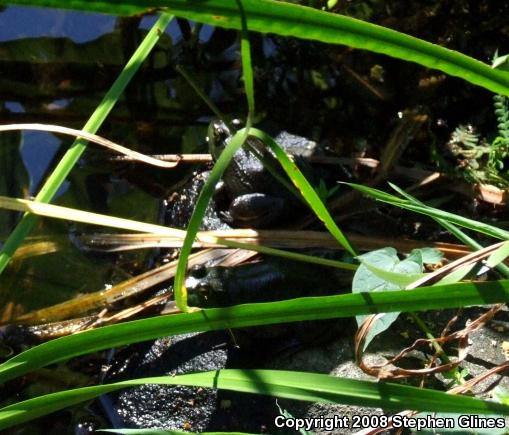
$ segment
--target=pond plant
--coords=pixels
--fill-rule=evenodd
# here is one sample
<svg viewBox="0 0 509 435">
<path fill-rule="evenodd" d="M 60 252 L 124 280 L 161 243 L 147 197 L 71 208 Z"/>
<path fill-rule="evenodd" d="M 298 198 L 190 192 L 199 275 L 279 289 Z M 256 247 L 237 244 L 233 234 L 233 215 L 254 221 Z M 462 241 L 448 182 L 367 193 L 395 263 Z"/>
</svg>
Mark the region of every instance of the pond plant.
<svg viewBox="0 0 509 435">
<path fill-rule="evenodd" d="M 415 251 L 403 261 L 391 248 L 361 255 L 337 224 L 324 203 L 324 195 L 311 184 L 273 138 L 253 126 L 256 114 L 249 32 L 259 32 L 343 45 L 395 57 L 452 75 L 497 94 L 495 101 L 500 133 L 491 145 L 489 167 L 496 167 L 507 153 L 507 98 L 509 94 L 509 74 L 465 55 L 390 29 L 318 9 L 274 0 L 206 0 L 202 1 L 168 0 L 102 2 L 98 1 L 14 0 L 0 3 L 65 8 L 124 15 L 152 13 L 160 16 L 82 130 L 88 133 L 96 133 L 138 69 L 174 17 L 240 31 L 243 80 L 248 108 L 244 127 L 237 131 L 217 160 L 200 194 L 186 232 L 84 214 L 80 217 L 67 210 L 48 205 L 87 147 L 87 140 L 80 136 L 70 147 L 33 201 L 0 198 L 0 206 L 25 212 L 20 222 L 4 243 L 0 255 L 0 271 L 5 269 L 19 246 L 30 233 L 39 215 L 86 221 L 93 217 L 96 224 L 181 237 L 182 246 L 174 280 L 175 298 L 181 313 L 154 317 L 107 326 L 52 340 L 29 349 L 0 364 L 0 382 L 4 383 L 43 367 L 97 351 L 165 336 L 194 332 L 291 322 L 357 316 L 360 327 L 356 344 L 358 362 L 362 364 L 362 353 L 374 336 L 390 326 L 400 312 L 411 313 L 445 362 L 452 381 L 452 393 L 469 393 L 469 385 L 455 363 L 450 360 L 416 314 L 421 311 L 505 303 L 509 297 L 509 270 L 503 261 L 509 254 L 509 233 L 502 229 L 427 205 L 395 186 L 396 196 L 369 186 L 350 183 L 349 187 L 384 203 L 428 216 L 475 252 L 433 272 L 424 273 L 425 264 L 437 263 L 427 251 Z M 357 269 L 352 294 L 297 299 L 268 303 L 206 309 L 188 306 L 184 282 L 190 253 L 197 238 L 208 242 L 306 261 L 322 261 L 283 250 L 197 234 L 215 187 L 230 161 L 249 136 L 260 138 L 274 154 L 293 185 L 336 242 L 356 261 L 352 263 L 330 262 L 331 267 Z M 7 405 L 0 410 L 0 428 L 4 429 L 116 390 L 148 383 L 213 387 L 315 402 L 336 403 L 377 407 L 397 412 L 414 411 L 460 414 L 507 416 L 509 407 L 503 392 L 496 401 L 382 381 L 371 382 L 339 378 L 323 374 L 269 370 L 237 370 L 230 369 L 171 377 L 160 376 L 66 390 Z M 462 280 L 481 261 L 503 278 L 484 282 Z M 501 242 L 486 248 L 460 228 Z M 464 134 L 464 144 L 471 145 L 478 138 Z"/>
</svg>

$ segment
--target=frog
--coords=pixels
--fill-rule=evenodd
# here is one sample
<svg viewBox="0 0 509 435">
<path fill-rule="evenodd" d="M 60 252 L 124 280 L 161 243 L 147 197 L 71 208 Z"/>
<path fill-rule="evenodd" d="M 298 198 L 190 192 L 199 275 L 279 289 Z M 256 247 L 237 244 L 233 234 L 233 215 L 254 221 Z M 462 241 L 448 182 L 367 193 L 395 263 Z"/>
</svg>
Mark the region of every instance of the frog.
<svg viewBox="0 0 509 435">
<path fill-rule="evenodd" d="M 249 303 L 272 302 L 302 297 L 335 295 L 348 292 L 353 274 L 349 271 L 275 257 L 267 257 L 259 261 L 229 267 L 215 266 L 196 266 L 190 270 L 186 283 L 189 305 L 204 308 L 225 308 L 236 305 Z M 259 348 L 262 344 L 265 353 L 273 354 L 292 352 L 308 345 L 320 342 L 326 342 L 338 334 L 345 325 L 343 321 L 336 319 L 329 319 L 242 328 L 235 330 L 235 340 L 239 346 L 245 349 Z"/>
<path fill-rule="evenodd" d="M 271 302 L 300 297 L 332 295 L 347 292 L 352 278 L 351 272 L 324 266 L 285 259 L 277 257 L 268 257 L 261 260 L 230 267 L 201 265 L 191 268 L 185 284 L 187 289 L 189 305 L 205 308 L 216 308 L 248 303 Z"/>
<path fill-rule="evenodd" d="M 222 180 L 218 185 L 216 189 L 215 199 L 220 209 L 220 213 L 224 221 L 235 227 L 260 229 L 276 226 L 297 209 L 303 208 L 303 200 L 287 189 L 271 175 L 264 165 L 248 148 L 252 149 L 284 178 L 287 178 L 274 156 L 260 139 L 250 136 L 243 147 L 237 151 L 223 175 Z M 300 168 L 304 168 L 306 177 L 312 177 L 312 172 L 300 154 L 316 147 L 316 143 L 302 137 L 283 131 L 278 134 L 275 139 L 290 154 L 296 155 L 296 162 Z M 232 132 L 229 126 L 222 120 L 214 120 L 209 124 L 208 139 L 209 151 L 215 161 L 232 138 Z"/>
</svg>

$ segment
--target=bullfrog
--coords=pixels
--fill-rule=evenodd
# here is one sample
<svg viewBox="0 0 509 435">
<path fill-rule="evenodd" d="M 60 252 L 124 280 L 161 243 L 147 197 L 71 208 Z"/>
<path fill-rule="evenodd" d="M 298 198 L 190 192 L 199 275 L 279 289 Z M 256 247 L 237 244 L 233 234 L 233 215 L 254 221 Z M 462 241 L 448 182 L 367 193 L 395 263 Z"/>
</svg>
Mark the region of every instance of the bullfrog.
<svg viewBox="0 0 509 435">
<path fill-rule="evenodd" d="M 233 226 L 239 227 L 266 228 L 276 225 L 297 208 L 302 207 L 303 203 L 298 196 L 292 193 L 273 177 L 258 158 L 248 149 L 251 148 L 265 160 L 285 179 L 287 178 L 276 159 L 268 149 L 258 138 L 249 137 L 243 147 L 237 151 L 223 175 L 222 182 L 218 185 L 215 198 L 224 221 Z M 210 123 L 208 135 L 209 151 L 213 158 L 217 159 L 231 138 L 232 133 L 226 123 L 220 120 L 215 120 Z M 314 149 L 317 144 L 302 137 L 283 131 L 274 138 L 288 153 L 293 155 L 307 153 Z M 311 172 L 303 159 L 298 156 L 296 162 L 306 172 L 306 177 L 311 177 Z"/>
<path fill-rule="evenodd" d="M 348 291 L 348 287 L 351 280 L 351 272 L 332 268 L 275 257 L 270 257 L 260 261 L 231 267 L 212 266 L 214 267 L 199 266 L 192 268 L 186 281 L 189 305 L 205 308 L 218 307 L 225 307 L 240 304 L 262 302 L 269 302 L 301 297 L 339 294 Z"/>
<path fill-rule="evenodd" d="M 275 257 L 269 257 L 260 261 L 231 267 L 214 266 L 210 267 L 198 266 L 191 270 L 186 282 L 189 305 L 204 308 L 222 308 L 240 304 L 277 301 L 308 296 L 323 296 L 339 294 L 347 292 L 352 278 L 351 272 L 332 268 Z M 327 341 L 336 335 L 346 325 L 340 319 L 308 321 L 251 327 L 236 329 L 234 333 L 236 343 L 244 350 L 256 348 L 258 354 L 274 355 L 280 353 L 292 352 L 308 345 Z M 258 347 L 263 344 L 263 351 Z"/>
</svg>

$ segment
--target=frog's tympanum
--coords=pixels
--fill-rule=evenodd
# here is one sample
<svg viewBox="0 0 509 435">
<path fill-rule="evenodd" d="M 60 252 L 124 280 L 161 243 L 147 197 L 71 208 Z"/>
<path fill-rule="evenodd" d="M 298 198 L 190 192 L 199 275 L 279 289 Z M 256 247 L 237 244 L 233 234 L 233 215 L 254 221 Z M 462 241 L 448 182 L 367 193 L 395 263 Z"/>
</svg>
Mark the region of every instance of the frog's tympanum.
<svg viewBox="0 0 509 435">
<path fill-rule="evenodd" d="M 219 207 L 222 207 L 221 213 L 227 223 L 239 227 L 265 228 L 281 222 L 285 216 L 291 216 L 290 211 L 294 212 L 296 207 L 302 206 L 301 201 L 274 178 L 264 167 L 261 161 L 250 152 L 245 144 L 235 155 L 224 173 L 222 181 L 219 185 L 216 194 L 216 201 Z M 217 159 L 232 136 L 229 127 L 222 121 L 211 121 L 208 134 L 209 150 L 214 159 Z M 259 139 L 250 136 L 246 142 L 254 150 L 284 177 L 286 177 L 276 159 Z M 297 148 L 299 144 L 298 137 L 285 132 L 278 140 L 289 142 L 280 144 L 288 151 L 288 147 Z M 311 143 L 306 138 L 300 138 L 302 142 Z"/>
</svg>

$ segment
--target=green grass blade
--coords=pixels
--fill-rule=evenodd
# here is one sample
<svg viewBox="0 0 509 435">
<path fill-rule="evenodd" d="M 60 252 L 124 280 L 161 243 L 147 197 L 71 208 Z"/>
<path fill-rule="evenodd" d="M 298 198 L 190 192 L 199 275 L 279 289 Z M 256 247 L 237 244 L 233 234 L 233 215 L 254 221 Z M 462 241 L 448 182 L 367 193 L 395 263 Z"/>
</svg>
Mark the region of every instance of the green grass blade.
<svg viewBox="0 0 509 435">
<path fill-rule="evenodd" d="M 176 376 L 168 376 L 136 379 L 109 384 L 80 388 L 54 393 L 17 403 L 0 409 L 0 430 L 12 426 L 119 389 L 148 384 L 197 386 L 260 394 L 289 399 L 326 403 L 340 403 L 359 406 L 380 407 L 384 409 L 400 411 L 404 410 L 452 412 L 467 414 L 490 414 L 509 415 L 509 405 L 486 401 L 466 396 L 456 396 L 433 390 L 387 383 L 338 378 L 330 375 L 301 372 L 270 370 L 246 370 L 227 369 Z"/>
<path fill-rule="evenodd" d="M 240 148 L 247 138 L 247 133 L 248 129 L 243 133 L 236 133 L 226 146 L 217 160 L 206 181 L 199 195 L 188 226 L 186 235 L 183 242 L 175 275 L 174 284 L 175 297 L 177 305 L 181 311 L 188 312 L 187 299 L 187 292 L 184 286 L 185 275 L 187 268 L 187 259 L 191 252 L 193 243 L 202 221 L 209 203 L 215 191 L 215 187 L 235 153 Z"/>
<path fill-rule="evenodd" d="M 0 365 L 0 383 L 47 365 L 92 352 L 165 336 L 201 331 L 207 331 L 296 321 L 350 317 L 362 314 L 417 311 L 499 303 L 509 301 L 509 280 L 491 282 L 477 283 L 460 283 L 424 287 L 409 291 L 390 291 L 301 298 L 269 303 L 248 304 L 225 308 L 205 309 L 192 313 L 163 316 L 133 321 L 104 327 L 57 339 L 41 344 L 15 356 Z"/>
<path fill-rule="evenodd" d="M 438 223 L 453 235 L 466 245 L 470 247 L 475 250 L 479 250 L 484 247 L 476 241 L 467 234 L 462 231 L 454 225 L 440 218 L 433 218 Z M 412 203 L 417 205 L 426 206 L 426 205 L 394 184 L 389 183 L 390 186 L 404 197 L 408 199 Z M 507 278 L 509 278 L 509 267 L 504 264 L 504 263 L 500 262 L 494 265 L 501 274 Z M 489 265 L 488 267 L 494 267 Z"/>
<path fill-rule="evenodd" d="M 179 239 L 185 238 L 187 232 L 180 229 L 137 221 L 89 212 L 55 205 L 20 199 L 0 196 L 0 208 L 25 212 L 29 212 L 36 215 L 84 223 L 92 225 L 98 225 L 141 232 L 170 236 Z M 296 260 L 350 270 L 356 270 L 357 265 L 299 253 L 248 243 L 239 242 L 203 234 L 198 234 L 198 239 L 229 247 L 249 250 Z"/>
<path fill-rule="evenodd" d="M 420 205 L 408 200 L 400 198 L 377 189 L 352 183 L 343 183 L 379 201 L 416 212 L 430 217 L 444 220 L 451 223 L 498 239 L 509 240 L 509 232 L 498 228 L 491 225 L 460 216 L 455 214 L 424 205 Z"/>
<path fill-rule="evenodd" d="M 322 265 L 340 269 L 353 271 L 357 270 L 358 265 L 325 258 L 303 254 L 296 252 L 282 250 L 265 246 L 238 242 L 231 240 L 218 239 L 218 242 L 228 247 L 242 249 L 250 250 L 264 254 L 277 256 L 293 260 Z"/>
<path fill-rule="evenodd" d="M 167 14 L 162 14 L 136 50 L 97 108 L 83 128 L 84 131 L 95 134 L 110 112 L 127 85 L 157 42 L 167 26 L 174 17 Z M 50 202 L 86 148 L 88 141 L 78 138 L 65 154 L 36 196 L 35 200 L 44 203 Z M 25 214 L 5 242 L 0 253 L 0 273 L 5 269 L 17 248 L 35 225 L 37 218 L 31 214 Z"/>
<path fill-rule="evenodd" d="M 257 137 L 265 143 L 274 153 L 288 176 L 299 190 L 306 201 L 316 215 L 324 224 L 333 237 L 353 256 L 357 255 L 354 249 L 343 232 L 339 229 L 315 190 L 310 184 L 297 166 L 288 156 L 285 152 L 274 140 L 271 136 L 260 130 L 253 128 L 250 131 L 250 135 Z"/>
<path fill-rule="evenodd" d="M 351 18 L 290 3 L 267 0 L 242 0 L 248 27 L 251 31 L 276 34 L 320 41 L 328 43 L 348 45 L 355 48 L 364 49 L 417 63 L 456 76 L 497 93 L 509 96 L 509 74 L 462 54 L 390 29 Z M 242 26 L 236 1 L 225 0 L 205 0 L 199 1 L 177 0 L 130 0 L 105 2 L 97 0 L 0 0 L 0 4 L 17 4 L 79 9 L 117 14 L 132 14 L 150 10 L 150 8 L 168 8 L 168 11 L 177 16 L 216 26 L 240 30 Z"/>
<path fill-rule="evenodd" d="M 241 25 L 241 52 L 244 82 L 245 89 L 248 107 L 248 111 L 245 129 L 235 134 L 222 152 L 215 164 L 199 195 L 188 226 L 186 235 L 181 250 L 174 280 L 174 288 L 176 304 L 181 311 L 185 312 L 189 311 L 187 303 L 187 290 L 184 285 L 185 275 L 187 268 L 187 261 L 192 249 L 192 246 L 205 214 L 208 205 L 214 193 L 216 185 L 236 152 L 244 143 L 248 137 L 251 126 L 255 108 L 254 97 L 254 90 L 249 38 L 245 14 L 242 4 L 239 0 L 236 0 L 237 14 L 238 16 L 240 11 Z"/>
<path fill-rule="evenodd" d="M 238 8 L 237 15 L 240 19 L 241 41 L 241 55 L 244 87 L 246 94 L 246 99 L 248 107 L 248 116 L 253 117 L 255 113 L 254 83 L 253 76 L 250 44 L 246 14 L 243 6 L 244 0 L 235 0 Z M 240 17 L 238 16 L 240 11 Z"/>
</svg>

